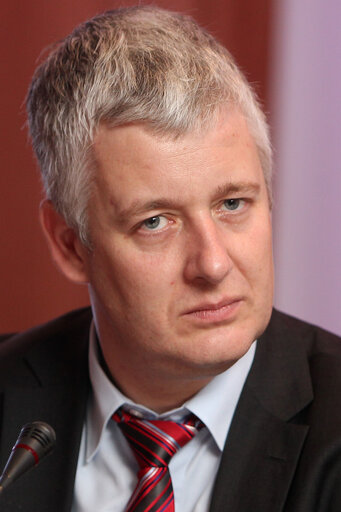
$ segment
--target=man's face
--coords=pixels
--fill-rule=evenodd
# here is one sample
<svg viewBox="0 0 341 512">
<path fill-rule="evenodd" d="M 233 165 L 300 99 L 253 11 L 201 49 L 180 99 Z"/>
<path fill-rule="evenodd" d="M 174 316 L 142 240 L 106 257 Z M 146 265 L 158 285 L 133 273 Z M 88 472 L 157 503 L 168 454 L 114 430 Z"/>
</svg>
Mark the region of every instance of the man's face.
<svg viewBox="0 0 341 512">
<path fill-rule="evenodd" d="M 273 283 L 271 221 L 266 187 L 256 148 L 243 117 L 236 111 L 230 111 L 211 129 L 174 139 L 157 136 L 140 124 L 111 128 L 101 126 L 94 145 L 98 168 L 89 207 L 90 229 L 93 248 L 86 261 L 92 304 L 105 358 L 114 376 L 144 371 L 152 378 L 171 377 L 206 378 L 221 372 L 246 353 L 252 343 L 264 330 L 271 314 Z"/>
</svg>

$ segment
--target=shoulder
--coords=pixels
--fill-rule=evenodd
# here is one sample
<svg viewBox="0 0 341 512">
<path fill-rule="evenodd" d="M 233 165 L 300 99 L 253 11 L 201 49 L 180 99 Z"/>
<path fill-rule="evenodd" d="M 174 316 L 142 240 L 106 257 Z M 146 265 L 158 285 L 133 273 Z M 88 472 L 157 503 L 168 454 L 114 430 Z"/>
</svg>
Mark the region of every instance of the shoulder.
<svg viewBox="0 0 341 512">
<path fill-rule="evenodd" d="M 55 365 L 63 366 L 67 367 L 68 363 L 79 356 L 80 353 L 87 350 L 88 337 L 92 316 L 90 308 L 85 308 L 70 312 L 58 318 L 20 333 L 14 334 L 5 334 L 0 337 L 0 383 L 3 382 L 14 379 L 17 374 L 25 374 L 25 370 L 30 362 L 32 361 L 42 367 L 52 360 Z"/>
<path fill-rule="evenodd" d="M 290 347 L 296 348 L 297 352 L 306 351 L 309 357 L 313 357 L 319 354 L 329 354 L 336 357 L 341 356 L 341 337 L 311 323 L 304 321 L 292 316 L 278 311 L 274 309 L 270 322 L 265 334 L 270 335 L 270 338 L 283 338 L 283 341 Z"/>
<path fill-rule="evenodd" d="M 15 352 L 26 350 L 43 340 L 46 342 L 53 340 L 61 336 L 66 337 L 77 336 L 80 330 L 84 328 L 89 327 L 92 317 L 90 308 L 84 308 L 72 311 L 62 316 L 40 325 L 34 327 L 26 331 L 12 334 L 0 334 L 0 358 Z"/>
<path fill-rule="evenodd" d="M 290 368 L 294 367 L 297 360 L 301 362 L 297 366 L 303 374 L 303 368 L 307 365 L 309 375 L 314 399 L 314 405 L 312 409 L 317 411 L 328 410 L 340 410 L 341 384 L 341 337 L 317 326 L 293 317 L 289 315 L 274 311 L 269 327 L 271 335 L 267 343 L 274 342 L 282 353 L 289 353 Z M 289 372 L 289 364 L 287 367 Z"/>
<path fill-rule="evenodd" d="M 253 370 L 250 375 L 253 386 L 262 388 L 262 395 L 273 396 L 276 388 L 282 402 L 287 401 L 286 410 L 292 411 L 297 410 L 290 406 L 294 396 L 296 403 L 299 395 L 307 401 L 309 396 L 314 397 L 313 405 L 318 409 L 330 406 L 332 400 L 335 406 L 340 403 L 341 389 L 341 338 L 317 326 L 274 310 L 269 325 L 258 341 Z"/>
</svg>

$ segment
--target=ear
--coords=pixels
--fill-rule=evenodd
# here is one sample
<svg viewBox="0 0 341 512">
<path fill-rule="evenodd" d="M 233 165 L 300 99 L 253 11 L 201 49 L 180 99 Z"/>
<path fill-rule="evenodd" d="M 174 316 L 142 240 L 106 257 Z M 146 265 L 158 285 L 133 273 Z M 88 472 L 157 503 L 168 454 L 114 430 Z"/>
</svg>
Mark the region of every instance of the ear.
<svg viewBox="0 0 341 512">
<path fill-rule="evenodd" d="M 70 280 L 76 283 L 88 283 L 87 266 L 87 260 L 89 256 L 89 251 L 80 241 L 78 236 L 74 230 L 67 225 L 63 217 L 56 212 L 50 200 L 44 200 L 40 206 L 40 220 L 45 237 L 46 237 L 53 260 L 62 273 Z"/>
</svg>

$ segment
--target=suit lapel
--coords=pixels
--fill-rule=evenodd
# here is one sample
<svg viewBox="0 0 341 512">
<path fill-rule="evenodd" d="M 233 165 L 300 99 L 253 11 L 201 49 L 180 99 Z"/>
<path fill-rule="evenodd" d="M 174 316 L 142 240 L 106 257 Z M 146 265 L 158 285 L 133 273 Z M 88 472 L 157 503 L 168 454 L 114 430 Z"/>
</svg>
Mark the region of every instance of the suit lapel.
<svg viewBox="0 0 341 512">
<path fill-rule="evenodd" d="M 299 340 L 292 335 L 280 318 L 278 313 L 274 312 L 270 325 L 259 341 L 254 362 L 240 398 L 225 446 L 214 489 L 210 512 L 220 512 L 234 510 L 241 512 L 279 512 L 283 510 L 284 504 L 309 427 L 305 425 L 300 425 L 291 420 L 312 401 L 312 390 L 306 353 L 307 349 L 305 340 Z"/>
<path fill-rule="evenodd" d="M 88 389 L 87 360 L 87 339 L 82 341 L 63 339 L 56 350 L 50 354 L 49 360 L 53 362 L 50 368 L 46 368 L 46 351 L 53 349 L 48 343 L 45 349 L 41 347 L 33 348 L 23 360 L 23 362 L 31 376 L 26 385 L 11 385 L 3 394 L 3 418 L 1 436 L 1 467 L 3 467 L 22 426 L 26 423 L 37 420 L 45 421 L 55 428 L 57 441 L 53 453 L 43 460 L 40 465 L 18 479 L 1 497 L 0 503 L 6 512 L 17 512 L 21 510 L 28 512 L 47 510 L 51 512 L 70 512 L 72 503 L 74 480 L 78 457 L 79 447 L 85 414 Z M 66 349 L 67 357 L 61 356 L 65 351 L 65 343 L 73 343 L 72 349 Z M 86 331 L 85 337 L 88 337 L 88 325 Z M 25 503 L 24 509 L 21 503 Z"/>
<path fill-rule="evenodd" d="M 264 410 L 256 399 L 250 393 L 245 393 L 230 431 L 223 454 L 216 482 L 210 512 L 232 511 L 245 512 L 281 512 L 308 428 L 289 424 L 274 417 Z"/>
</svg>

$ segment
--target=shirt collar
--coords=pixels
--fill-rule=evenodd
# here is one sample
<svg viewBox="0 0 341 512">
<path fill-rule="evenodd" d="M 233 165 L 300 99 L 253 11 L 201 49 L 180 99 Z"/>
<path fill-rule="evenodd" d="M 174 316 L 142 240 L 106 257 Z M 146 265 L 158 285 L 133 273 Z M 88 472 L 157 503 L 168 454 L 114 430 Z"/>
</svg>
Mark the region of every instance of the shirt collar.
<svg viewBox="0 0 341 512">
<path fill-rule="evenodd" d="M 206 426 L 209 430 L 220 450 L 222 451 L 238 400 L 254 358 L 256 342 L 252 344 L 248 352 L 226 371 L 215 377 L 193 397 L 184 403 L 182 407 L 157 415 L 148 408 L 134 403 L 120 392 L 107 376 L 99 363 L 95 326 L 93 321 L 90 330 L 89 359 L 89 371 L 92 388 L 86 422 L 86 463 L 90 462 L 95 455 L 99 447 L 103 433 L 114 412 L 124 404 L 131 405 L 134 410 L 154 417 L 178 419 L 187 411 L 193 412 Z"/>
<path fill-rule="evenodd" d="M 227 370 L 213 378 L 210 382 L 193 397 L 184 404 L 193 413 L 204 423 L 211 433 L 221 452 L 223 450 L 225 442 L 232 420 L 240 395 L 254 358 L 257 340 L 251 346 L 247 353 L 242 357 Z"/>
</svg>

